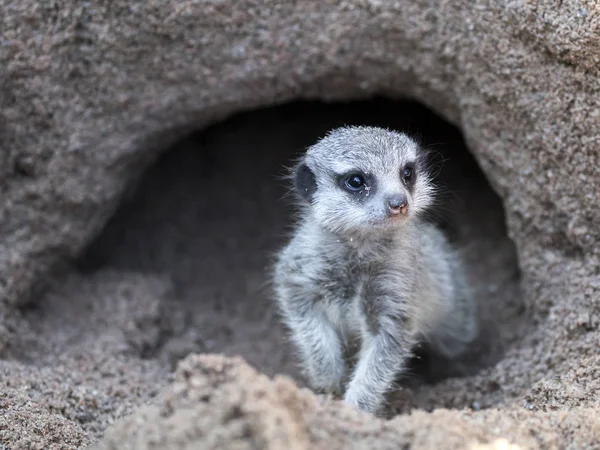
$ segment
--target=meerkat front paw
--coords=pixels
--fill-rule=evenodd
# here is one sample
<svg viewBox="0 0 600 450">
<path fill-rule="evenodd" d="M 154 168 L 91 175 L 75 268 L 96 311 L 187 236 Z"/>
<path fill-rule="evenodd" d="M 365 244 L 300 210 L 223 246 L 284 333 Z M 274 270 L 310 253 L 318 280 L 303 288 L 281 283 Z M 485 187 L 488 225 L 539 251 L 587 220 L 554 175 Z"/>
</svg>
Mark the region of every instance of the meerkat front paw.
<svg viewBox="0 0 600 450">
<path fill-rule="evenodd" d="M 363 412 L 375 415 L 379 414 L 380 407 L 379 402 L 376 401 L 377 399 L 373 397 L 370 393 L 362 392 L 358 389 L 349 388 L 344 397 L 344 402 L 349 405 Z"/>
<path fill-rule="evenodd" d="M 311 383 L 312 390 L 318 394 L 330 395 L 336 398 L 341 398 L 343 395 L 343 388 L 341 384 L 333 383 L 327 384 L 315 383 Z"/>
<path fill-rule="evenodd" d="M 337 396 L 341 396 L 343 393 L 342 378 L 343 380 L 344 370 L 343 366 L 339 367 L 336 363 L 330 367 L 323 367 L 319 368 L 313 367 L 305 370 L 305 374 L 313 390 L 319 393 L 330 394 Z"/>
</svg>

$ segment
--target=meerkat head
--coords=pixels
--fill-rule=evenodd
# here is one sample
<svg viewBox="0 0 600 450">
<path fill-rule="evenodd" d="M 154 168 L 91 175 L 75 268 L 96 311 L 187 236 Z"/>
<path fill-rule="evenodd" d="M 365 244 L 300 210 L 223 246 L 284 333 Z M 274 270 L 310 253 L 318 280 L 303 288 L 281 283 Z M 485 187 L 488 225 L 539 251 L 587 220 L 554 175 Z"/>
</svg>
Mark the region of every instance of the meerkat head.
<svg viewBox="0 0 600 450">
<path fill-rule="evenodd" d="M 403 225 L 423 212 L 432 204 L 434 187 L 425 166 L 425 153 L 416 142 L 404 134 L 374 127 L 344 127 L 333 130 L 322 139 L 309 148 L 294 170 L 295 189 L 301 199 L 311 210 L 313 216 L 321 226 L 336 234 L 354 234 L 365 235 L 385 229 L 392 229 Z"/>
</svg>

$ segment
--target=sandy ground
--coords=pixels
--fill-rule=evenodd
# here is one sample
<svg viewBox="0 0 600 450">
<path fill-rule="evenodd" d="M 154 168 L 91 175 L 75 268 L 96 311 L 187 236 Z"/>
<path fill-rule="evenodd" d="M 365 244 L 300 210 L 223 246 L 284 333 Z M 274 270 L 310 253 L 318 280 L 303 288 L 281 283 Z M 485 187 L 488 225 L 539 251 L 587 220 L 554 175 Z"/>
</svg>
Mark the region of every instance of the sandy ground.
<svg viewBox="0 0 600 450">
<path fill-rule="evenodd" d="M 151 400 L 171 379 L 176 362 L 190 353 L 217 353 L 240 356 L 266 375 L 287 374 L 303 385 L 292 349 L 271 306 L 268 275 L 273 253 L 285 241 L 290 215 L 281 178 L 291 158 L 333 126 L 354 123 L 387 125 L 417 133 L 435 151 L 440 183 L 445 184 L 443 203 L 434 216 L 463 249 L 470 264 L 473 281 L 480 293 L 485 333 L 478 347 L 460 366 L 466 376 L 484 370 L 475 376 L 477 388 L 458 378 L 445 379 L 448 367 L 442 362 L 423 359 L 416 364 L 390 413 L 419 408 L 429 410 L 438 406 L 484 408 L 503 405 L 511 400 L 495 385 L 484 386 L 481 373 L 498 360 L 522 336 L 526 320 L 519 293 L 519 274 L 514 248 L 506 234 L 501 203 L 466 150 L 457 131 L 422 108 L 408 103 L 375 102 L 340 105 L 299 104 L 241 115 L 190 138 L 167 151 L 128 196 L 98 239 L 64 277 L 55 280 L 46 294 L 22 311 L 18 340 L 12 344 L 10 357 L 0 362 L 0 442 L 7 448 L 79 448 L 100 438 L 109 424 Z"/>
</svg>

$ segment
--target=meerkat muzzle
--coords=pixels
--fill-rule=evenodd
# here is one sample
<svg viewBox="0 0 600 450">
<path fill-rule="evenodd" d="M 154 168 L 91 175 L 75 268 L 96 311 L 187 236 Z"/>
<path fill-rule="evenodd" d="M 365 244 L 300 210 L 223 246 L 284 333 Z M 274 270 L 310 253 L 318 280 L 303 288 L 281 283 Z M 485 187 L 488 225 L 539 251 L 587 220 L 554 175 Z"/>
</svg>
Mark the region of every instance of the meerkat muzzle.
<svg viewBox="0 0 600 450">
<path fill-rule="evenodd" d="M 389 214 L 391 215 L 406 214 L 408 211 L 408 202 L 405 196 L 400 194 L 394 195 L 386 199 L 387 209 Z"/>
</svg>

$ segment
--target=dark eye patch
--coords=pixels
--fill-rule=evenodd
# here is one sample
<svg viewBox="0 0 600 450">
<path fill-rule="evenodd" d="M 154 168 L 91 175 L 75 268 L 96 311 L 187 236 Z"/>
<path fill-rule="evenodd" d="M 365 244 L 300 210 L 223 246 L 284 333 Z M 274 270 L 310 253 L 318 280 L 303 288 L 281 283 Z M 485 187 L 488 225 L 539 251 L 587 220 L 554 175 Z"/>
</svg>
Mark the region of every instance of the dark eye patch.
<svg viewBox="0 0 600 450">
<path fill-rule="evenodd" d="M 358 198 L 363 199 L 373 194 L 374 194 L 375 185 L 375 181 L 374 177 L 359 170 L 353 170 L 344 174 L 338 175 L 337 174 L 336 179 L 338 186 L 346 192 Z"/>
<path fill-rule="evenodd" d="M 407 188 L 411 189 L 415 182 L 417 176 L 417 172 L 414 162 L 410 162 L 405 164 L 401 170 L 400 176 L 404 184 Z"/>
<path fill-rule="evenodd" d="M 415 174 L 415 170 L 414 163 L 408 163 L 403 167 L 402 172 L 402 177 L 404 181 L 409 182 L 413 179 L 413 177 Z"/>
<path fill-rule="evenodd" d="M 355 173 L 347 176 L 344 182 L 345 188 L 351 191 L 357 191 L 362 189 L 366 187 L 366 182 L 363 176 L 359 173 Z"/>
</svg>

